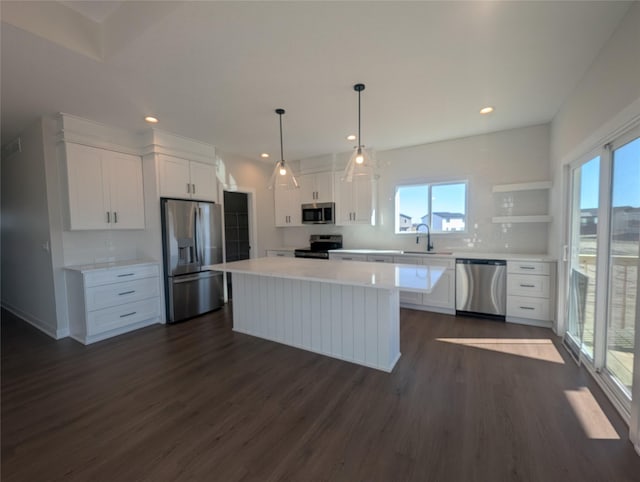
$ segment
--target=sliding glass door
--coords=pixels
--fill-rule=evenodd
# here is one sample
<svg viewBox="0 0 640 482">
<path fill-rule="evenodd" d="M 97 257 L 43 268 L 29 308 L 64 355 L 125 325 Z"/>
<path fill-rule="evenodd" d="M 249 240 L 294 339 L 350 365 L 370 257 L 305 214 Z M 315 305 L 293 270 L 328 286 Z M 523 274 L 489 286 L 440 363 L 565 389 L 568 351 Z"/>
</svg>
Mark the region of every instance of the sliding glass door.
<svg viewBox="0 0 640 482">
<path fill-rule="evenodd" d="M 571 168 L 572 189 L 570 216 L 569 301 L 568 306 L 566 343 L 577 358 L 585 354 L 589 359 L 593 358 L 596 297 L 597 249 L 600 157 L 596 156 Z"/>
<path fill-rule="evenodd" d="M 618 140 L 619 146 L 613 145 L 611 154 L 612 168 L 610 207 L 608 294 L 605 367 L 607 373 L 625 398 L 631 399 L 631 392 L 635 343 L 635 318 L 637 307 L 637 291 L 640 238 L 640 137 L 632 136 Z"/>
<path fill-rule="evenodd" d="M 567 303 L 565 344 L 576 357 L 586 362 L 609 388 L 614 398 L 627 410 L 631 405 L 635 341 L 640 252 L 640 127 L 635 127 L 611 141 L 592 155 L 571 165 L 569 215 L 568 297 Z"/>
</svg>

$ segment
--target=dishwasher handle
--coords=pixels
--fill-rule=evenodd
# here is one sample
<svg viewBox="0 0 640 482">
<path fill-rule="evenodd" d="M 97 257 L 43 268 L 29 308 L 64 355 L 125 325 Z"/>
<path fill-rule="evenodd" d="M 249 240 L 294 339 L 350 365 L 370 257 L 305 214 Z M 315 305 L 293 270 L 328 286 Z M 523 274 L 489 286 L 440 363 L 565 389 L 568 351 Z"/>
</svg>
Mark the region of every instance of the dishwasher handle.
<svg viewBox="0 0 640 482">
<path fill-rule="evenodd" d="M 506 260 L 490 259 L 480 259 L 456 258 L 456 264 L 468 264 L 489 265 L 502 266 L 506 266 Z"/>
</svg>

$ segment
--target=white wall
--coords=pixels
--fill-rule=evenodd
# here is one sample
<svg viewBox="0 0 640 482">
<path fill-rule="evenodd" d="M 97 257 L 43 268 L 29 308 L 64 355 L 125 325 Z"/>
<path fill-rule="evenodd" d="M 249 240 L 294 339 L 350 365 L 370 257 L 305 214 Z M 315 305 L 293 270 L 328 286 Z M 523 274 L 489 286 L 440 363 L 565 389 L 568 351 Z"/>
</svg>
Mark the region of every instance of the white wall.
<svg viewBox="0 0 640 482">
<path fill-rule="evenodd" d="M 496 184 L 549 180 L 549 125 L 540 125 L 435 143 L 377 152 L 377 158 L 382 166 L 378 183 L 379 221 L 378 226 L 319 226 L 292 228 L 282 228 L 284 245 L 289 246 L 306 246 L 310 233 L 343 233 L 345 247 L 412 249 L 417 249 L 415 235 L 405 234 L 394 234 L 394 198 L 396 184 L 426 181 L 431 182 L 468 180 L 468 233 L 434 234 L 432 238 L 436 250 L 453 249 L 457 251 L 472 249 L 476 251 L 506 253 L 547 253 L 547 224 L 514 224 L 509 227 L 491 223 L 491 217 L 498 215 L 495 205 L 502 195 L 492 193 L 492 186 Z M 419 248 L 424 248 L 425 241 L 421 240 Z M 527 206 L 528 210 L 538 206 Z"/>
<path fill-rule="evenodd" d="M 1 161 L 1 186 L 2 218 L 1 245 L 2 305 L 20 316 L 53 337 L 57 337 L 57 319 L 52 264 L 50 254 L 43 246 L 50 246 L 49 231 L 49 219 L 43 146 L 43 127 L 40 119 L 26 129 L 21 138 L 23 151 Z"/>
</svg>

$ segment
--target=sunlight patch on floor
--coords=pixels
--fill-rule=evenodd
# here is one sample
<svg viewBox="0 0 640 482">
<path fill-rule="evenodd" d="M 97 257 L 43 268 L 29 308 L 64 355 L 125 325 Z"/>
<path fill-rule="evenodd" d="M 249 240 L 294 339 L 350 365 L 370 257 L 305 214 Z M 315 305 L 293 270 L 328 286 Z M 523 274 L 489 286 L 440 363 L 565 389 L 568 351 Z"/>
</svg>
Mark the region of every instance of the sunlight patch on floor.
<svg viewBox="0 0 640 482">
<path fill-rule="evenodd" d="M 620 437 L 614 428 L 589 389 L 586 387 L 582 387 L 577 390 L 565 390 L 565 394 L 576 416 L 580 422 L 587 437 L 591 439 L 596 439 L 619 440 Z"/>
<path fill-rule="evenodd" d="M 438 341 L 472 347 L 507 354 L 525 357 L 560 364 L 564 364 L 564 360 L 556 348 L 551 339 L 515 339 L 493 338 L 437 338 Z"/>
</svg>

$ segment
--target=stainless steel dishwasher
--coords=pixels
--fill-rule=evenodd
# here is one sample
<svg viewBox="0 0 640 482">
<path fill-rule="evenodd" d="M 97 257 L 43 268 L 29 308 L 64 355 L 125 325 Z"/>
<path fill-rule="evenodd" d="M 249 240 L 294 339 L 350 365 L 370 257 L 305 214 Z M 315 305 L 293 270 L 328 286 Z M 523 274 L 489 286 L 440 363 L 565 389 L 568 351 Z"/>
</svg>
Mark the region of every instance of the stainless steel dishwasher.
<svg viewBox="0 0 640 482">
<path fill-rule="evenodd" d="M 505 320 L 506 308 L 506 260 L 480 259 L 456 259 L 456 314 L 478 316 L 501 320 Z"/>
</svg>

